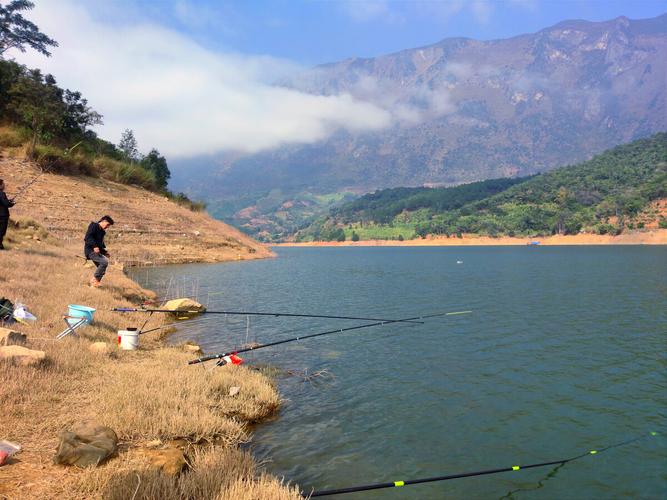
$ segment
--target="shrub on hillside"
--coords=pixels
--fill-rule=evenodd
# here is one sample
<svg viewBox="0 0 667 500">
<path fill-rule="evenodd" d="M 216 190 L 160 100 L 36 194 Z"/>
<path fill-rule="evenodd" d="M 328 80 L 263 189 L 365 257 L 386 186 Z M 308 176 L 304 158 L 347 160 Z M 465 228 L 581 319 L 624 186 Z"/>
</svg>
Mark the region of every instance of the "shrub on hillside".
<svg viewBox="0 0 667 500">
<path fill-rule="evenodd" d="M 36 145 L 35 150 L 35 160 L 41 168 L 50 173 L 54 173 L 68 175 L 82 175 L 95 176 L 95 170 L 88 159 L 84 156 L 67 154 L 63 149 L 52 146 L 44 145 Z"/>
<path fill-rule="evenodd" d="M 20 241 L 27 238 L 35 239 L 35 237 L 43 241 L 47 239 L 49 235 L 48 231 L 43 226 L 33 219 L 28 217 L 18 217 L 10 221 L 10 227 L 12 230 L 12 240 L 17 242 L 17 236 Z"/>
<path fill-rule="evenodd" d="M 618 227 L 612 224 L 606 223 L 602 223 L 597 225 L 595 229 L 596 233 L 601 235 L 608 234 L 614 236 L 619 234 L 623 231 Z"/>
<path fill-rule="evenodd" d="M 0 130 L 0 147 L 19 147 L 23 145 L 28 139 L 27 134 L 23 131 L 18 129 L 6 127 L 2 127 Z"/>
<path fill-rule="evenodd" d="M 106 157 L 100 157 L 93 160 L 93 165 L 99 176 L 117 182 L 125 184 L 134 184 L 150 190 L 156 190 L 156 180 L 154 175 L 143 168 L 139 165 L 116 160 Z"/>
<path fill-rule="evenodd" d="M 173 201 L 180 205 L 185 207 L 194 212 L 201 212 L 205 211 L 207 206 L 205 202 L 201 201 L 194 201 L 189 198 L 185 193 L 180 192 L 175 194 L 168 191 L 167 194 L 168 198 Z"/>
</svg>

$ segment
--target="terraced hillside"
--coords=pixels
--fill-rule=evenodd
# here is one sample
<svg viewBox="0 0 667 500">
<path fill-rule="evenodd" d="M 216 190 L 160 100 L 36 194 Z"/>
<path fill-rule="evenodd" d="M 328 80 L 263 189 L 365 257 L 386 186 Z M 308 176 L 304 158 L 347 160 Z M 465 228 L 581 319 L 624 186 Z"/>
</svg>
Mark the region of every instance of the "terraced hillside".
<svg viewBox="0 0 667 500">
<path fill-rule="evenodd" d="M 33 221 L 72 249 L 73 253 L 82 253 L 83 239 L 88 223 L 106 214 L 111 215 L 117 223 L 107 232 L 107 243 L 113 260 L 127 265 L 146 265 L 189 262 L 209 262 L 263 258 L 273 255 L 269 249 L 237 230 L 200 212 L 193 212 L 160 195 L 140 188 L 91 177 L 54 175 L 47 173 L 38 178 L 19 199 L 12 211 L 12 219 L 21 222 L 21 226 L 30 226 Z M 41 172 L 35 165 L 20 158 L 7 158 L 8 151 L 2 151 L 0 162 L 0 178 L 5 180 L 9 198 Z M 27 237 L 38 238 L 38 234 L 20 235 L 10 226 L 8 246 L 22 245 Z"/>
</svg>

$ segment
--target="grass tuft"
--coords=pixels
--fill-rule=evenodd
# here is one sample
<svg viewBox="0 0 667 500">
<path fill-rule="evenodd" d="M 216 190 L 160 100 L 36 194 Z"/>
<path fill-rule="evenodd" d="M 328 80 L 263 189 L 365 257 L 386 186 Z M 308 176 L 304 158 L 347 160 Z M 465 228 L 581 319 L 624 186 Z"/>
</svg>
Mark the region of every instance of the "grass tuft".
<svg viewBox="0 0 667 500">
<path fill-rule="evenodd" d="M 251 455 L 239 450 L 217 446 L 213 446 L 194 451 L 190 461 L 191 467 L 189 471 L 176 477 L 169 476 L 149 468 L 147 462 L 138 454 L 128 455 L 122 460 L 109 463 L 91 474 L 83 475 L 77 480 L 73 489 L 80 497 L 89 497 L 98 495 L 107 500 L 124 500 L 132 498 L 136 500 L 224 499 L 245 500 L 257 499 L 268 500 L 295 500 L 301 498 L 297 488 L 284 486 L 276 479 L 264 474 L 258 474 Z"/>
</svg>

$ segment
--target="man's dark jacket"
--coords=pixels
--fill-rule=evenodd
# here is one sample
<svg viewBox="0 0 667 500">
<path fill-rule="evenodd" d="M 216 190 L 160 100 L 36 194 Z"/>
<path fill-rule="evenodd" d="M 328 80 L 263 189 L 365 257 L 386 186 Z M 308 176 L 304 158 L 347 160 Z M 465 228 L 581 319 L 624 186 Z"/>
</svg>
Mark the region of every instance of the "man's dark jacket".
<svg viewBox="0 0 667 500">
<path fill-rule="evenodd" d="M 106 248 L 104 242 L 105 230 L 96 222 L 91 222 L 88 227 L 84 240 L 85 244 L 84 249 L 84 254 L 86 258 L 93 252 L 95 247 L 100 248 L 100 254 L 105 255 L 106 253 Z"/>
<path fill-rule="evenodd" d="M 10 201 L 7 197 L 4 191 L 0 191 L 0 219 L 9 219 L 9 208 L 13 207 L 15 202 Z"/>
</svg>

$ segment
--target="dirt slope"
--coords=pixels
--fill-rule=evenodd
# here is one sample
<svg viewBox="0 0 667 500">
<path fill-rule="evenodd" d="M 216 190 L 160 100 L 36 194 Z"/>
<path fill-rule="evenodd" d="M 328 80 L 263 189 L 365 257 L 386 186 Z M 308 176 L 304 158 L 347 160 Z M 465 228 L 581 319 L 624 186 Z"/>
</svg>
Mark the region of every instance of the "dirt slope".
<svg viewBox="0 0 667 500">
<path fill-rule="evenodd" d="M 114 261 L 129 265 L 145 265 L 187 262 L 210 262 L 262 258 L 273 256 L 269 249 L 237 230 L 203 213 L 193 212 L 157 194 L 138 188 L 95 178 L 44 174 L 21 196 L 12 211 L 12 218 L 18 220 L 32 218 L 77 253 L 82 253 L 83 239 L 88 223 L 106 214 L 111 215 L 117 223 L 107 232 L 106 242 Z M 0 178 L 5 180 L 7 193 L 10 198 L 41 171 L 33 164 L 20 159 L 6 158 L 4 150 L 0 159 Z M 22 241 L 14 241 L 13 245 L 20 245 Z M 12 234 L 10 230 L 10 247 L 12 244 Z"/>
</svg>

